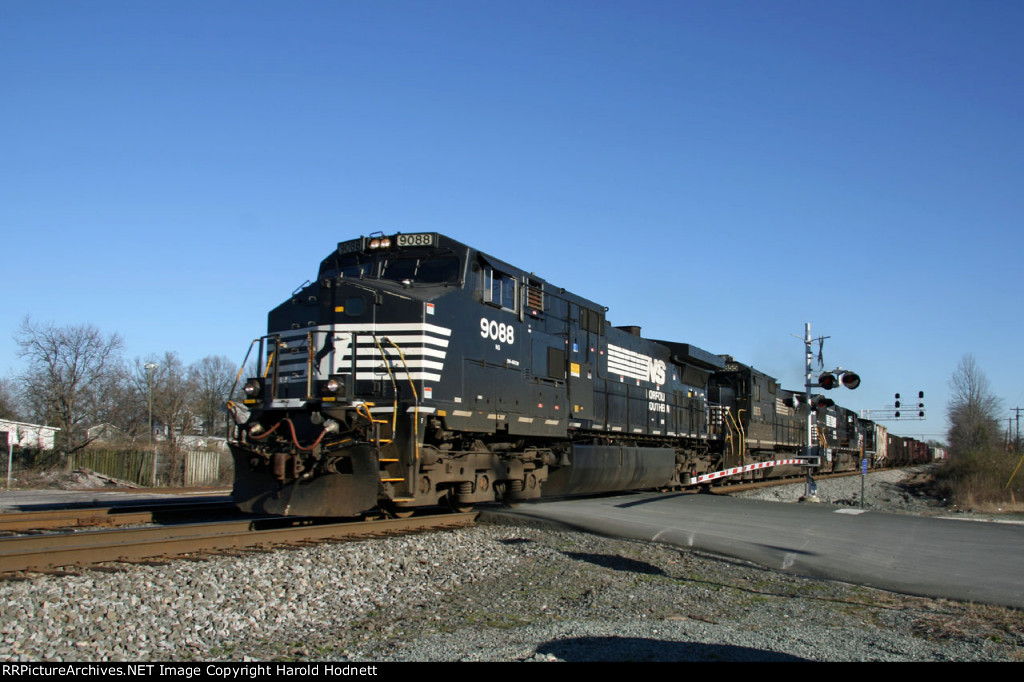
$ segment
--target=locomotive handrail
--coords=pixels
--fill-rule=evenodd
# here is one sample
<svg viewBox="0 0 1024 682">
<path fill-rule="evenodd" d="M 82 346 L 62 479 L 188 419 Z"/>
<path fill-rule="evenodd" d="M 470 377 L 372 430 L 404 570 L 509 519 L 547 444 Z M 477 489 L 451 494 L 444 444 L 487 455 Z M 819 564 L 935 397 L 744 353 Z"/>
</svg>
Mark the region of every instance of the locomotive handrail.
<svg viewBox="0 0 1024 682">
<path fill-rule="evenodd" d="M 251 353 L 253 347 L 257 342 L 261 343 L 262 339 L 254 339 L 251 343 L 237 373 L 235 381 L 229 394 L 229 403 L 231 396 L 234 396 L 236 388 L 245 369 L 246 364 Z"/>
<path fill-rule="evenodd" d="M 374 421 L 371 413 L 368 406 L 366 402 L 360 402 L 355 404 L 356 413 L 365 418 L 372 423 Z"/>
<path fill-rule="evenodd" d="M 743 426 L 743 413 L 747 411 L 744 410 L 736 410 L 736 419 L 739 423 L 739 434 L 743 440 L 743 452 L 740 454 L 744 457 L 746 457 L 746 430 Z"/>
<path fill-rule="evenodd" d="M 271 389 L 270 393 L 272 401 L 277 398 L 277 391 L 279 380 L 279 375 L 281 339 L 280 333 L 274 336 L 274 346 L 275 350 L 271 353 L 270 358 L 272 358 L 273 372 L 271 380 Z M 268 369 L 272 361 L 268 358 Z"/>
<path fill-rule="evenodd" d="M 738 454 L 740 457 L 744 457 L 746 451 L 745 442 L 745 434 L 742 428 L 742 422 L 733 415 L 730 408 L 726 407 L 724 410 L 732 424 L 735 427 L 738 439 Z"/>
<path fill-rule="evenodd" d="M 315 350 L 315 345 L 314 330 L 309 330 L 306 335 L 307 349 L 307 366 L 306 370 L 307 380 L 307 388 L 306 399 L 309 400 L 316 398 L 313 394 L 313 374 Z"/>
<path fill-rule="evenodd" d="M 393 398 L 392 433 L 392 438 L 395 435 L 397 426 L 398 400 L 398 394 L 397 383 L 389 361 L 388 357 L 375 334 L 370 334 L 381 355 L 383 363 L 391 381 L 393 390 Z"/>
<path fill-rule="evenodd" d="M 721 423 L 727 433 L 724 434 L 724 442 L 728 443 L 733 453 L 731 454 L 736 454 L 735 443 L 733 436 L 733 430 L 732 426 L 729 422 L 730 416 L 728 406 L 718 406 L 718 410 L 721 416 Z"/>
<path fill-rule="evenodd" d="M 416 389 L 408 363 L 401 348 L 388 337 L 383 339 L 395 348 L 403 364 L 413 394 L 414 404 L 413 427 L 413 462 L 418 461 L 418 430 L 419 402 L 418 393 Z M 396 392 L 396 413 L 397 411 L 397 390 Z"/>
</svg>

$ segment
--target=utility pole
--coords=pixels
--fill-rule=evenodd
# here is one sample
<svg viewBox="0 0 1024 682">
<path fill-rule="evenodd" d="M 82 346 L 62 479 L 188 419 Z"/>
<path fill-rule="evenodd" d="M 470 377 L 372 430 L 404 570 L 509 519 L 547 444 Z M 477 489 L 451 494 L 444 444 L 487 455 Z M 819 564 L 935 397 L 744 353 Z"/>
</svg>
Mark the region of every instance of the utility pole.
<svg viewBox="0 0 1024 682">
<path fill-rule="evenodd" d="M 156 363 L 149 362 L 144 365 L 147 375 L 147 383 L 149 410 L 149 436 L 150 446 L 153 455 L 152 470 L 152 484 L 155 488 L 157 479 L 157 453 L 154 441 L 153 432 L 153 404 L 152 393 L 153 373 L 160 366 Z"/>
<path fill-rule="evenodd" d="M 1011 408 L 1016 414 L 1016 432 L 1014 440 L 1014 451 L 1019 453 L 1020 447 L 1020 434 L 1019 429 L 1020 413 L 1023 408 L 1019 407 Z"/>
</svg>

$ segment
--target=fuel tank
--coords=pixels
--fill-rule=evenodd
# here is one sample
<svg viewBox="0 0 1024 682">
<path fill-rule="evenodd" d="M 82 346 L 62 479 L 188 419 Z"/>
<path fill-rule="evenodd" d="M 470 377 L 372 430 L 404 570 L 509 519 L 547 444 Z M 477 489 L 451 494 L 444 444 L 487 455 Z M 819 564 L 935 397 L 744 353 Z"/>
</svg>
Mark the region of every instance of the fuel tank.
<svg viewBox="0 0 1024 682">
<path fill-rule="evenodd" d="M 571 465 L 552 470 L 543 489 L 544 495 L 578 494 L 661 487 L 672 481 L 675 474 L 675 451 L 671 448 L 618 446 L 614 445 L 574 445 L 569 456 Z"/>
</svg>

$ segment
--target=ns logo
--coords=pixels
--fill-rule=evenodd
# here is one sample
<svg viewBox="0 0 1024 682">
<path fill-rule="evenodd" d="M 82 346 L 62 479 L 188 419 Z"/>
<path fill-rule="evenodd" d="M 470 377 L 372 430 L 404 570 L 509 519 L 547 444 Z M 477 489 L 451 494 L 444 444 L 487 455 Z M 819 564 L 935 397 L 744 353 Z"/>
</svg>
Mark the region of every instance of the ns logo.
<svg viewBox="0 0 1024 682">
<path fill-rule="evenodd" d="M 647 380 L 658 385 L 665 384 L 666 372 L 667 367 L 664 361 L 648 357 Z"/>
</svg>

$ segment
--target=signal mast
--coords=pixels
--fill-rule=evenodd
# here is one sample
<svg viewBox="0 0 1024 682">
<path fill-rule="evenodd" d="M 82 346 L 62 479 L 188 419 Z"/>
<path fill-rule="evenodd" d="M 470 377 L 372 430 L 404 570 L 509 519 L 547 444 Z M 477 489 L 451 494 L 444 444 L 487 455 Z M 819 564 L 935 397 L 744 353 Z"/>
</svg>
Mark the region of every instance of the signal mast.
<svg viewBox="0 0 1024 682">
<path fill-rule="evenodd" d="M 822 371 L 824 365 L 821 353 L 821 349 L 827 336 L 819 337 L 819 369 L 821 373 L 814 382 L 811 324 L 805 323 L 804 341 L 805 345 L 805 399 L 808 406 L 807 421 L 806 467 L 805 499 L 816 501 L 816 487 L 812 475 L 812 467 L 821 462 L 822 448 L 814 444 L 814 429 L 817 410 L 834 406 L 835 402 L 823 395 L 812 396 L 812 388 L 816 387 L 826 390 L 830 390 L 840 384 L 851 390 L 857 388 L 861 381 L 859 375 L 852 371 L 838 367 L 832 370 Z"/>
</svg>

